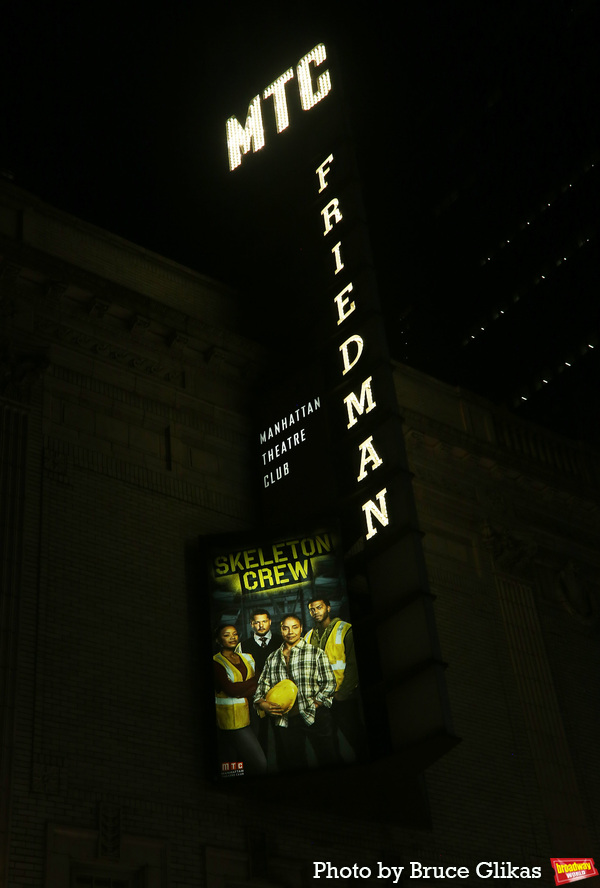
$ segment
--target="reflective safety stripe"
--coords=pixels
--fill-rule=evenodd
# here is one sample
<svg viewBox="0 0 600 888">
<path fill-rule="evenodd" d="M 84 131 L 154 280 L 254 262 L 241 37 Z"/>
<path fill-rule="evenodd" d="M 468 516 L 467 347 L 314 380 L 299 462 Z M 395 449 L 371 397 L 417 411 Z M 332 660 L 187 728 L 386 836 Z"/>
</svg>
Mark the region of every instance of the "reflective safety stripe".
<svg viewBox="0 0 600 888">
<path fill-rule="evenodd" d="M 250 717 L 248 700 L 244 697 L 229 697 L 222 691 L 216 691 L 215 696 L 216 714 L 218 727 L 224 730 L 235 730 L 250 725 Z M 236 683 L 244 680 L 241 671 L 219 652 L 213 659 L 223 667 L 230 681 Z M 245 664 L 247 669 L 247 679 L 254 675 L 254 660 L 251 655 L 237 651 L 237 653 Z"/>
<path fill-rule="evenodd" d="M 227 674 L 228 679 L 233 682 L 239 680 L 234 673 L 233 669 L 227 658 L 223 658 L 225 662 L 223 664 Z"/>
<path fill-rule="evenodd" d="M 333 670 L 336 681 L 336 691 L 342 683 L 346 666 L 344 638 L 351 627 L 351 624 L 339 619 L 333 630 L 329 635 L 324 649 Z M 310 629 L 304 639 L 310 644 L 314 629 Z"/>
</svg>

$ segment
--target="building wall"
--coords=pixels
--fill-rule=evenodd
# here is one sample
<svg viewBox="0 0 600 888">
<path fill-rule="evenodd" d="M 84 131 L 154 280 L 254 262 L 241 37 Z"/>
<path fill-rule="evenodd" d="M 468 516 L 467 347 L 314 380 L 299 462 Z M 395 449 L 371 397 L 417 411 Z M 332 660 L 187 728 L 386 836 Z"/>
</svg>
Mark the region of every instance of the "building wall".
<svg viewBox="0 0 600 888">
<path fill-rule="evenodd" d="M 53 211 L 11 190 L 5 195 L 2 308 L 6 324 L 3 340 L 3 404 L 7 416 L 25 416 L 26 428 L 7 421 L 5 455 L 22 446 L 26 513 L 13 533 L 22 547 L 22 569 L 10 592 L 20 608 L 7 643 L 13 704 L 4 711 L 5 760 L 10 759 L 10 885 L 60 884 L 60 845 L 68 856 L 98 857 L 97 835 L 89 852 L 82 830 L 98 831 L 102 817 L 121 821 L 115 835 L 134 833 L 149 839 L 184 835 L 191 817 L 194 855 L 170 846 L 170 866 L 175 874 L 202 869 L 199 833 L 207 840 L 225 832 L 210 813 L 198 812 L 198 797 L 205 799 L 204 738 L 207 733 L 198 704 L 198 634 L 204 630 L 194 554 L 198 535 L 239 529 L 252 519 L 248 463 L 248 396 L 263 356 L 233 328 L 235 297 L 215 283 Z M 120 849 L 101 856 L 118 869 L 129 858 Z M 136 869 L 146 862 L 140 850 L 128 854 Z M 149 855 L 162 860 L 158 845 Z M 128 816 L 119 815 L 126 799 Z M 64 826 L 77 832 L 65 837 Z"/>
<path fill-rule="evenodd" d="M 376 863 L 467 865 L 487 859 L 543 867 L 542 884 L 550 884 L 549 855 L 592 854 L 598 838 L 598 721 L 594 714 L 598 682 L 598 456 L 502 415 L 485 402 L 399 365 L 395 373 L 428 570 L 456 730 L 463 741 L 425 773 L 432 828 L 400 826 L 394 812 L 356 802 L 340 811 L 328 775 L 315 776 L 304 793 L 329 797 L 329 803 L 301 808 L 278 779 L 266 783 L 264 796 L 234 797 L 209 782 L 206 766 L 213 730 L 199 701 L 204 697 L 202 647 L 207 613 L 199 597 L 198 535 L 248 528 L 255 518 L 248 429 L 254 387 L 268 356 L 240 333 L 237 297 L 217 283 L 44 206 L 11 186 L 3 186 L 0 219 L 0 267 L 2 454 L 1 740 L 0 877 L 9 888 L 111 885 L 179 886 L 312 885 L 313 860 L 371 865 L 375 885 Z"/>
<path fill-rule="evenodd" d="M 592 714 L 600 673 L 600 654 L 598 650 L 599 558 L 594 540 L 598 531 L 598 454 L 502 413 L 481 399 L 401 366 L 396 373 L 398 399 L 405 416 L 405 433 L 432 592 L 436 595 L 436 615 L 457 732 L 464 741 L 427 773 L 435 833 L 447 849 L 462 845 L 467 834 L 474 847 L 487 848 L 492 840 L 509 857 L 522 850 L 549 855 L 560 846 L 575 854 L 595 845 L 598 836 L 597 765 L 594 754 L 600 726 Z"/>
</svg>

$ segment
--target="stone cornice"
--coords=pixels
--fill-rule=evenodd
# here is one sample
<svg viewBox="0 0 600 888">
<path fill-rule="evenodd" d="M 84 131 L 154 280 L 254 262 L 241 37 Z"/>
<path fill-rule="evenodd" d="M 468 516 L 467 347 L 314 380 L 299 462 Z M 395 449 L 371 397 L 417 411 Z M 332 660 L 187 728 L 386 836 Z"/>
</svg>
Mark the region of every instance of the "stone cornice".
<svg viewBox="0 0 600 888">
<path fill-rule="evenodd" d="M 534 537 L 529 535 L 530 542 L 535 542 L 539 548 L 549 552 L 567 541 L 570 549 L 596 554 L 600 521 L 600 512 L 597 499 L 573 490 L 560 474 L 542 481 L 532 472 L 504 465 L 501 459 L 485 458 L 439 441 L 432 436 L 410 429 L 407 433 L 407 447 L 411 469 L 414 473 L 416 495 L 422 507 L 421 521 L 427 533 L 429 522 L 459 520 L 466 527 L 481 533 L 481 527 L 488 526 L 487 537 L 498 540 L 498 533 L 522 537 L 525 528 L 536 527 Z M 429 454 L 419 453 L 419 449 L 429 450 Z"/>
<path fill-rule="evenodd" d="M 198 316 L 214 315 L 213 320 L 231 324 L 239 318 L 231 311 L 239 299 L 231 287 L 121 237 L 49 205 L 36 196 L 4 180 L 0 180 L 0 202 L 4 208 L 0 221 L 0 234 L 5 240 L 64 262 L 106 280 L 112 286 L 120 286 L 153 298 L 165 305 L 173 305 L 193 315 L 198 306 Z"/>
<path fill-rule="evenodd" d="M 504 478 L 514 481 L 520 481 L 528 487 L 535 485 L 539 491 L 546 487 L 557 488 L 591 502 L 597 509 L 600 498 L 600 483 L 595 479 L 600 477 L 600 456 L 571 442 L 559 439 L 539 428 L 536 441 L 544 438 L 546 461 L 536 457 L 533 447 L 526 451 L 527 442 L 521 450 L 511 449 L 499 441 L 486 441 L 412 410 L 404 408 L 405 434 L 409 451 L 413 442 L 418 442 L 429 449 L 446 453 L 458 461 L 464 460 L 475 461 L 482 467 L 500 473 Z M 520 425 L 519 432 L 524 440 L 528 434 L 528 427 Z"/>
<path fill-rule="evenodd" d="M 240 449 L 245 453 L 249 453 L 249 433 L 245 419 L 234 413 L 228 412 L 223 408 L 219 409 L 218 418 L 203 411 L 201 403 L 198 398 L 185 392 L 177 393 L 176 401 L 167 402 L 156 396 L 151 397 L 139 391 L 131 391 L 127 386 L 118 386 L 94 376 L 81 373 L 52 361 L 48 372 L 53 378 L 53 386 L 59 387 L 61 383 L 77 386 L 80 390 L 89 394 L 90 399 L 99 398 L 108 398 L 118 404 L 131 413 L 146 414 L 161 423 L 175 424 L 219 441 L 221 447 L 227 446 Z M 226 413 L 228 421 L 222 421 Z"/>
<path fill-rule="evenodd" d="M 257 378 L 265 364 L 265 351 L 257 344 L 213 323 L 205 322 L 92 276 L 76 268 L 65 267 L 46 257 L 32 255 L 28 247 L 12 252 L 10 262 L 0 266 L 3 270 L 10 268 L 11 274 L 0 279 L 0 288 L 4 293 L 3 314 L 14 318 L 18 316 L 19 303 L 24 307 L 35 304 L 37 329 L 71 346 L 94 350 L 113 360 L 126 360 L 132 368 L 160 374 L 166 379 L 176 380 L 185 360 L 221 375 L 237 377 L 243 384 L 251 384 Z"/>
<path fill-rule="evenodd" d="M 3 312 L 14 314 L 12 303 L 20 297 L 37 298 L 37 311 L 59 311 L 62 320 L 65 314 L 108 324 L 112 328 L 120 326 L 129 331 L 132 336 L 177 351 L 182 349 L 200 353 L 205 363 L 217 351 L 224 363 L 239 366 L 244 379 L 256 378 L 266 363 L 265 350 L 255 342 L 236 332 L 234 325 L 239 323 L 241 311 L 230 308 L 238 303 L 231 290 L 194 272 L 117 238 L 113 250 L 122 249 L 121 265 L 127 268 L 129 284 L 136 281 L 135 256 L 149 264 L 152 274 L 147 269 L 134 287 L 102 275 L 100 253 L 111 235 L 66 216 L 74 230 L 81 224 L 91 242 L 96 236 L 98 249 L 97 269 L 82 268 L 78 263 L 80 256 L 75 250 L 71 261 L 0 232 L 0 286 L 11 303 Z M 179 280 L 177 287 L 171 278 L 161 287 L 158 272 L 163 266 Z"/>
</svg>

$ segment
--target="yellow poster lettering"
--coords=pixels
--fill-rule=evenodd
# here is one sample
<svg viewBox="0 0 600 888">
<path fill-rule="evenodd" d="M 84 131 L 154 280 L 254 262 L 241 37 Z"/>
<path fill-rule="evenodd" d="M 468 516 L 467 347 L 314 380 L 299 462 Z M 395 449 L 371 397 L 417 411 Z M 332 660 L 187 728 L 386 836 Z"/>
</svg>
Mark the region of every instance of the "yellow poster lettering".
<svg viewBox="0 0 600 888">
<path fill-rule="evenodd" d="M 262 548 L 258 548 L 258 554 L 261 567 L 262 566 L 273 564 L 273 560 L 265 560 L 265 559 Z"/>
<path fill-rule="evenodd" d="M 258 572 L 261 588 L 263 588 L 267 585 L 272 586 L 274 585 L 273 576 L 272 572 L 270 568 L 264 567 L 259 570 Z"/>
<path fill-rule="evenodd" d="M 215 565 L 215 573 L 218 575 L 222 575 L 228 573 L 228 557 L 225 555 L 220 555 L 215 557 L 214 563 Z"/>
<path fill-rule="evenodd" d="M 274 569 L 275 581 L 277 585 L 281 585 L 290 582 L 289 578 L 285 574 L 286 567 L 277 565 Z"/>
<path fill-rule="evenodd" d="M 243 552 L 245 565 L 248 569 L 252 568 L 256 568 L 259 566 L 255 559 L 252 557 L 256 555 L 256 549 L 250 549 Z"/>
<path fill-rule="evenodd" d="M 308 559 L 303 562 L 298 561 L 294 562 L 291 562 L 289 566 L 291 575 L 295 581 L 299 581 L 301 577 L 303 579 L 308 579 Z"/>
<path fill-rule="evenodd" d="M 258 583 L 256 577 L 256 573 L 253 571 L 249 571 L 244 573 L 242 578 L 244 588 L 248 591 L 253 591 L 257 589 Z"/>
<path fill-rule="evenodd" d="M 279 563 L 283 561 L 288 561 L 287 556 L 284 555 L 283 550 L 282 544 L 275 544 L 272 546 L 273 556 L 275 563 Z"/>
<path fill-rule="evenodd" d="M 244 568 L 241 559 L 242 552 L 238 552 L 236 553 L 230 553 L 229 557 L 230 567 L 230 571 L 233 572 L 237 570 L 243 570 Z"/>
<path fill-rule="evenodd" d="M 318 555 L 324 552 L 331 552 L 331 540 L 328 534 L 322 536 L 316 535 L 316 543 Z"/>
</svg>

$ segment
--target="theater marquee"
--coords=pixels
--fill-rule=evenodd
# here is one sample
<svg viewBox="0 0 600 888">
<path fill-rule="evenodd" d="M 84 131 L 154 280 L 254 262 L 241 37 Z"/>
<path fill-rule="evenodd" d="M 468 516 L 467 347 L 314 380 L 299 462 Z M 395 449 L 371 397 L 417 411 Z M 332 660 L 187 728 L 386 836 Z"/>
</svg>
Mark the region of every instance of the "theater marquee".
<svg viewBox="0 0 600 888">
<path fill-rule="evenodd" d="M 273 319 L 273 366 L 257 392 L 255 424 L 257 494 L 267 535 L 249 545 L 213 553 L 211 564 L 212 621 L 226 613 L 237 635 L 249 632 L 248 608 L 260 598 L 272 617 L 281 618 L 283 603 L 307 625 L 306 595 L 313 594 L 321 563 L 332 557 L 324 548 L 329 532 L 291 538 L 282 535 L 281 527 L 319 525 L 320 516 L 330 515 L 341 528 L 335 563 L 344 564 L 349 589 L 331 599 L 352 620 L 352 607 L 378 618 L 367 630 L 355 619 L 352 635 L 370 670 L 362 676 L 362 697 L 366 727 L 378 725 L 371 733 L 371 757 L 382 762 L 400 751 L 391 768 L 415 773 L 455 744 L 422 549 L 393 376 L 376 284 L 356 164 L 347 131 L 334 59 L 324 43 L 318 43 L 250 99 L 244 124 L 231 115 L 224 126 L 234 202 L 239 196 L 240 218 L 235 224 L 252 240 L 252 257 L 265 255 L 255 266 L 263 289 L 271 295 L 256 307 L 262 318 Z M 240 774 L 230 760 L 228 773 Z M 274 280 L 278 294 L 267 283 Z"/>
</svg>

